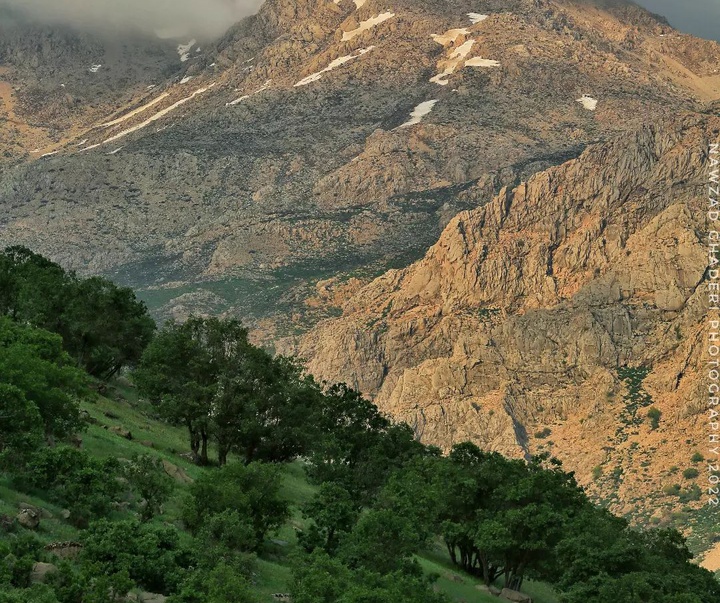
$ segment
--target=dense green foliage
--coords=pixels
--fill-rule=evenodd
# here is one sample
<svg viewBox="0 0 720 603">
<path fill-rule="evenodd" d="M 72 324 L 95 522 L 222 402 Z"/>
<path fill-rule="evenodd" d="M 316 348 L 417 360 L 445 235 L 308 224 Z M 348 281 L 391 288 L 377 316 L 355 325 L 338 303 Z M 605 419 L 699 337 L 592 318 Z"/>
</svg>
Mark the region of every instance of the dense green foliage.
<svg viewBox="0 0 720 603">
<path fill-rule="evenodd" d="M 87 375 L 75 367 L 67 353 L 63 351 L 60 337 L 46 331 L 15 323 L 4 317 L 0 317 L 0 377 L 4 386 L 2 393 L 3 406 L 7 406 L 7 414 L 15 417 L 26 426 L 30 437 L 39 428 L 47 438 L 64 438 L 80 428 L 77 398 L 89 395 Z M 6 446 L 25 446 L 17 440 L 4 442 L 10 433 L 19 431 L 19 425 L 4 413 L 0 420 L 7 420 L 7 431 L 0 435 L 1 451 Z"/>
<path fill-rule="evenodd" d="M 143 303 L 139 302 L 131 289 L 118 287 L 106 279 L 96 277 L 81 279 L 52 262 L 22 247 L 9 247 L 0 256 L 0 316 L 8 316 L 14 321 L 60 334 L 64 348 L 79 366 L 95 377 L 106 379 L 117 373 L 124 366 L 136 362 L 151 339 L 155 326 Z"/>
<path fill-rule="evenodd" d="M 250 344 L 247 338 L 247 330 L 234 320 L 191 318 L 183 324 L 168 323 L 151 343 L 143 356 L 135 377 L 141 392 L 154 402 L 167 420 L 188 427 L 191 450 L 199 455 L 201 463 L 208 464 L 208 442 L 212 437 L 217 445 L 219 465 L 225 464 L 230 453 L 238 453 L 247 464 L 254 460 L 273 461 L 287 461 L 302 453 L 311 437 L 304 419 L 307 415 L 308 405 L 316 395 L 311 380 L 300 379 L 300 369 L 288 359 L 272 357 L 265 351 Z"/>
<path fill-rule="evenodd" d="M 424 571 L 422 555 L 440 545 L 458 572 L 490 584 L 523 589 L 528 580 L 541 580 L 555 588 L 562 603 L 718 603 L 720 586 L 710 573 L 693 564 L 682 536 L 674 530 L 639 530 L 593 504 L 557 460 L 544 456 L 519 461 L 485 451 L 470 443 L 457 444 L 448 455 L 417 442 L 411 429 L 384 416 L 373 404 L 345 385 L 318 384 L 291 359 L 272 356 L 249 342 L 246 329 L 235 320 L 192 318 L 182 324 L 168 323 L 151 341 L 152 323 L 132 293 L 99 279 L 82 280 L 24 249 L 10 249 L 0 259 L 0 478 L 19 492 L 67 510 L 53 520 L 79 539 L 79 555 L 62 561 L 46 550 L 43 529 L 0 516 L 0 603 L 112 603 L 137 589 L 168 595 L 170 603 L 254 603 L 269 600 L 257 587 L 262 568 L 285 547 L 295 547 L 284 558 L 294 567 L 285 584 L 295 603 L 443 603 L 449 599 L 437 589 L 438 579 Z M 90 407 L 92 378 L 107 378 L 125 365 L 138 363 L 132 376 L 145 400 L 139 424 L 158 416 L 168 425 L 180 425 L 199 465 L 193 481 L 167 459 L 178 450 L 138 444 L 80 420 L 79 401 Z M 74 436 L 85 427 L 116 442 L 109 454 L 91 455 Z M 304 504 L 293 505 L 286 484 L 288 467 L 303 467 L 306 475 L 296 489 Z M 57 566 L 36 584 L 30 579 L 37 561 Z M 217 467 L 210 462 L 211 450 L 217 451 Z"/>
</svg>

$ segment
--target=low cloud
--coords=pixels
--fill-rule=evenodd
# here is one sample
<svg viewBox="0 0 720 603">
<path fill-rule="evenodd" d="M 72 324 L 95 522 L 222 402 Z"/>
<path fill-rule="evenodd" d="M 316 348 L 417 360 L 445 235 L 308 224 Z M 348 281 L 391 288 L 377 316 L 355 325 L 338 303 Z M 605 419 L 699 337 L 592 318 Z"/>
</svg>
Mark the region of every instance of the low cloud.
<svg viewBox="0 0 720 603">
<path fill-rule="evenodd" d="M 636 0 L 637 3 L 651 11 L 666 16 L 673 27 L 696 36 L 720 41 L 720 2 L 716 0 Z"/>
<path fill-rule="evenodd" d="M 256 12 L 263 0 L 0 0 L 0 9 L 5 8 L 36 22 L 65 24 L 89 29 L 144 31 L 156 29 L 179 31 L 185 30 L 195 36 L 218 36 L 240 19 Z"/>
</svg>

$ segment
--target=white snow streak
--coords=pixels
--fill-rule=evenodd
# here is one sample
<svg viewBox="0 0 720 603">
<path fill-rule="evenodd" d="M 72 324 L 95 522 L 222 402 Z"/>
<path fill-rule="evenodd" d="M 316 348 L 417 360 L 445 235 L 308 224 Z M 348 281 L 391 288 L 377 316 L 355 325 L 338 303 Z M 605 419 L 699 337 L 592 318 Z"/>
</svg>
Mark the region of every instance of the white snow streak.
<svg viewBox="0 0 720 603">
<path fill-rule="evenodd" d="M 465 62 L 465 66 L 482 67 L 496 67 L 500 66 L 500 62 L 496 60 L 486 59 L 479 57 L 474 57 Z"/>
<path fill-rule="evenodd" d="M 447 31 L 443 34 L 431 34 L 432 39 L 436 42 L 444 46 L 450 45 L 460 36 L 469 35 L 470 31 L 465 28 L 459 28 L 457 29 L 451 29 Z"/>
<path fill-rule="evenodd" d="M 476 24 L 481 22 L 487 19 L 489 15 L 484 14 L 474 13 L 473 14 L 472 12 L 467 14 L 472 24 Z"/>
<path fill-rule="evenodd" d="M 119 147 L 114 150 L 106 154 L 109 155 L 114 155 L 120 151 L 120 150 L 125 147 Z"/>
<path fill-rule="evenodd" d="M 236 105 L 252 96 L 262 92 L 269 87 L 272 80 L 268 79 L 259 89 L 254 92 L 250 94 L 241 96 L 241 97 L 230 102 L 226 103 L 226 107 L 228 106 L 232 106 Z"/>
<path fill-rule="evenodd" d="M 320 71 L 312 74 L 302 79 L 294 85 L 296 87 L 303 86 L 319 80 L 321 79 L 323 74 L 359 57 L 372 50 L 375 46 L 371 46 L 360 50 L 354 55 L 348 55 L 335 59 L 326 67 Z"/>
<path fill-rule="evenodd" d="M 180 56 L 180 61 L 185 62 L 189 59 L 190 55 L 190 51 L 195 44 L 197 40 L 193 39 L 186 44 L 179 44 L 177 47 L 177 51 Z"/>
<path fill-rule="evenodd" d="M 188 82 L 192 79 L 192 76 L 186 76 L 180 80 L 180 84 L 184 84 Z"/>
<path fill-rule="evenodd" d="M 474 43 L 474 40 L 467 40 L 450 54 L 449 60 L 444 63 L 444 68 L 442 72 L 430 78 L 430 82 L 445 86 L 449 83 L 448 78 L 462 63 L 470 52 Z M 439 66 L 443 65 L 442 61 Z"/>
<path fill-rule="evenodd" d="M 117 140 L 141 129 L 160 119 L 180 106 L 191 100 L 195 97 L 205 92 L 216 84 L 214 83 L 206 87 L 198 89 L 193 94 L 178 101 L 172 105 L 158 112 L 143 122 L 125 130 L 124 130 L 102 142 L 104 144 Z"/>
<path fill-rule="evenodd" d="M 586 94 L 585 94 L 580 98 L 575 101 L 582 104 L 585 109 L 592 111 L 596 109 L 598 102 L 599 101 L 595 99 Z"/>
<path fill-rule="evenodd" d="M 410 115 L 410 119 L 406 122 L 399 126 L 399 128 L 407 127 L 413 125 L 420 123 L 423 117 L 431 112 L 438 100 L 433 100 L 425 101 L 416 106 Z"/>
<path fill-rule="evenodd" d="M 148 109 L 160 102 L 170 94 L 168 93 L 163 93 L 158 97 L 146 104 L 138 108 L 123 116 L 111 121 L 101 124 L 100 127 L 110 127 L 119 124 Z"/>
<path fill-rule="evenodd" d="M 351 31 L 343 33 L 342 41 L 347 41 L 352 39 L 363 32 L 395 16 L 395 13 L 390 12 L 386 12 L 361 22 L 357 28 Z"/>
<path fill-rule="evenodd" d="M 97 73 L 102 66 L 101 64 L 93 64 L 89 69 L 89 71 L 93 73 Z"/>
<path fill-rule="evenodd" d="M 40 158 L 49 157 L 54 155 L 58 153 L 60 151 L 52 151 L 54 152 L 49 152 L 44 154 L 40 156 Z"/>
</svg>

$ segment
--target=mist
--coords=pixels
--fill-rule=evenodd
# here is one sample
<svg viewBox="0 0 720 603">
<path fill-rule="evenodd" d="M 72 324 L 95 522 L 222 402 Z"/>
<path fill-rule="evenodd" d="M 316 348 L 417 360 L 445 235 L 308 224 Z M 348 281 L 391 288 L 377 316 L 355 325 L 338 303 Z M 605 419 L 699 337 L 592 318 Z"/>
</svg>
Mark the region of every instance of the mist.
<svg viewBox="0 0 720 603">
<path fill-rule="evenodd" d="M 219 36 L 237 21 L 256 12 L 264 0 L 0 0 L 0 10 L 6 8 L 34 22 L 68 25 L 95 30 L 122 31 L 150 31 L 155 30 L 176 31 L 180 35 L 191 34 L 196 37 L 212 37 Z"/>
<path fill-rule="evenodd" d="M 673 27 L 681 31 L 692 34 L 698 37 L 720 41 L 720 2 L 716 0 L 635 0 L 637 4 L 657 14 L 665 16 Z"/>
</svg>

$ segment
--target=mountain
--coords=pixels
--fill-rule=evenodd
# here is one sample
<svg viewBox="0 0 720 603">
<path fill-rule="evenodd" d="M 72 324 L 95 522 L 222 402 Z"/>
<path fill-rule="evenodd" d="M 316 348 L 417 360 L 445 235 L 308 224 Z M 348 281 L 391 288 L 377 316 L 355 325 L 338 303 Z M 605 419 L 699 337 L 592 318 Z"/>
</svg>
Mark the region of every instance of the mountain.
<svg viewBox="0 0 720 603">
<path fill-rule="evenodd" d="M 192 312 L 241 315 L 261 342 L 288 335 L 281 349 L 299 353 L 318 377 L 350 382 L 395 416 L 413 423 L 419 436 L 444 448 L 467 438 L 516 457 L 547 451 L 560 457 L 597 498 L 642 521 L 666 523 L 692 507 L 698 547 L 708 547 L 713 535 L 697 478 L 681 477 L 706 434 L 701 387 L 704 264 L 702 194 L 707 144 L 718 136 L 720 44 L 678 33 L 662 18 L 621 0 L 392 0 L 268 0 L 257 14 L 236 24 L 218 41 L 97 33 L 6 21 L 0 41 L 0 96 L 9 113 L 0 130 L 9 141 L 0 168 L 0 244 L 23 244 L 83 274 L 102 274 L 138 289 L 157 317 L 183 317 Z"/>
<path fill-rule="evenodd" d="M 176 39 L 184 59 L 167 62 L 149 50 L 162 41 L 145 41 L 125 63 L 134 65 L 133 74 L 113 81 L 113 89 L 94 108 L 89 88 L 81 109 L 67 117 L 54 100 L 49 110 L 22 100 L 32 94 L 25 88 L 5 97 L 22 107 L 29 124 L 57 115 L 52 141 L 20 145 L 39 152 L 5 163 L 1 174 L 2 243 L 22 243 L 84 273 L 102 273 L 139 288 L 159 316 L 182 315 L 194 309 L 241 314 L 266 331 L 303 329 L 338 310 L 322 305 L 311 310 L 305 302 L 317 280 L 357 277 L 364 282 L 390 267 L 401 267 L 421 257 L 456 212 L 477 207 L 505 187 L 580 154 L 586 145 L 684 110 L 696 110 L 720 95 L 719 46 L 675 32 L 661 19 L 629 3 L 557 0 L 385 2 L 381 1 L 269 0 L 256 15 L 239 23 L 214 45 Z M 72 37 L 66 61 L 58 61 L 47 87 L 77 72 L 77 82 L 94 81 L 88 67 L 106 61 Z M 158 73 L 180 68 L 176 75 L 159 80 Z M 11 66 L 15 77 L 24 77 L 16 59 Z"/>
<path fill-rule="evenodd" d="M 486 205 L 457 215 L 423 259 L 404 269 L 390 271 L 363 288 L 344 304 L 342 317 L 322 322 L 304 337 L 297 351 L 317 378 L 349 383 L 372 397 L 381 409 L 411 424 L 422 439 L 445 448 L 467 439 L 516 458 L 546 451 L 561 459 L 587 489 L 618 513 L 665 522 L 678 507 L 679 483 L 694 509 L 705 507 L 706 475 L 684 479 L 679 473 L 701 461 L 693 453 L 708 454 L 708 414 L 703 368 L 708 360 L 704 334 L 708 315 L 705 232 L 709 145 L 720 136 L 718 106 L 704 115 L 687 114 L 652 124 L 609 142 L 591 145 L 579 158 L 537 174 L 515 188 L 505 188 Z"/>
</svg>

